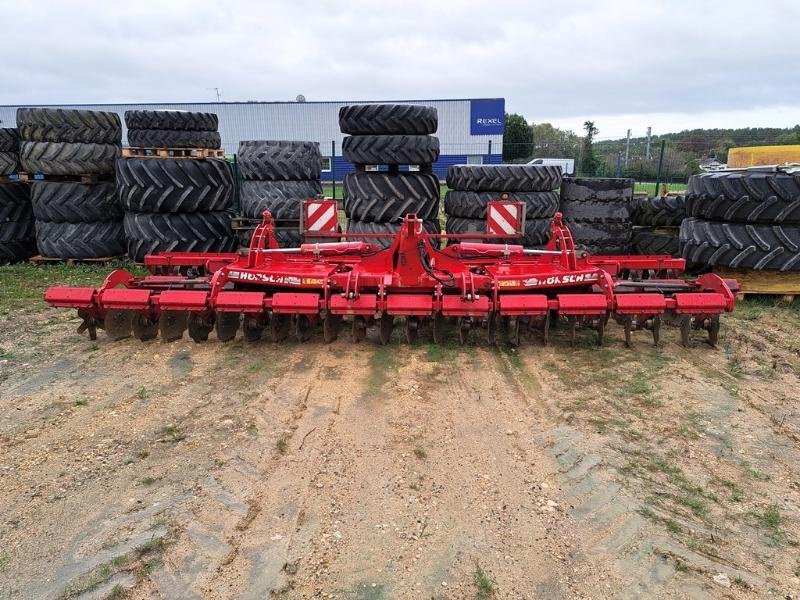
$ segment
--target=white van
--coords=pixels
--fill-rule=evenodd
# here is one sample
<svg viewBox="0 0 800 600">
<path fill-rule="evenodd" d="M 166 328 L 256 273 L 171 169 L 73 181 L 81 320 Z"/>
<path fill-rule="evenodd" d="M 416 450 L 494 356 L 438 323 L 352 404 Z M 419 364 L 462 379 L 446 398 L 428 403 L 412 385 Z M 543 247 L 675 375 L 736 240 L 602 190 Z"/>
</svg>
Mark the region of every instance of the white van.
<svg viewBox="0 0 800 600">
<path fill-rule="evenodd" d="M 562 175 L 573 175 L 575 171 L 575 163 L 574 159 L 550 158 L 537 158 L 526 163 L 532 165 L 557 166 L 561 167 Z"/>
</svg>

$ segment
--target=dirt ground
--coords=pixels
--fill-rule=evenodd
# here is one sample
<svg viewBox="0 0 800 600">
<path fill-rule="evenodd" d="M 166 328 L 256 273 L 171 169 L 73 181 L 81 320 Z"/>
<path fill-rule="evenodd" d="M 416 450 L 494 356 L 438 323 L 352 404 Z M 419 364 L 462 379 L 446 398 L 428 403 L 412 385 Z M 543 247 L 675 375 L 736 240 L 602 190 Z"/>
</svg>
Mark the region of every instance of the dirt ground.
<svg viewBox="0 0 800 600">
<path fill-rule="evenodd" d="M 534 332 L 518 351 L 487 347 L 478 333 L 468 346 L 429 344 L 427 335 L 414 347 L 398 340 L 383 348 L 373 341 L 353 345 L 348 334 L 326 346 L 318 335 L 309 343 L 180 342 L 91 341 L 77 333 L 74 313 L 20 301 L 3 304 L 0 345 L 0 598 L 332 598 L 369 600 L 404 598 L 797 598 L 800 589 L 800 305 L 748 300 L 724 320 L 720 348 L 710 349 L 699 335 L 688 350 L 677 345 L 678 331 L 665 329 L 659 349 L 644 331 L 635 335 L 633 349 L 624 348 L 621 329 L 612 325 L 604 348 L 596 348 L 588 331 L 572 349 L 563 330 L 544 348 Z"/>
</svg>

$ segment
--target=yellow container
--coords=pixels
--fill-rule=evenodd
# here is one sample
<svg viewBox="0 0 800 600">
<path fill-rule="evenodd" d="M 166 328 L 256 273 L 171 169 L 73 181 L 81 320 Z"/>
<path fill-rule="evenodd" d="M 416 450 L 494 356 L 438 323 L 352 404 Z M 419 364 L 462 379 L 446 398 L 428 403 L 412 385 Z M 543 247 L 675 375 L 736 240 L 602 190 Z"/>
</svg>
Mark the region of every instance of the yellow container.
<svg viewBox="0 0 800 600">
<path fill-rule="evenodd" d="M 729 149 L 727 164 L 728 168 L 743 168 L 752 166 L 769 165 L 773 165 L 787 163 L 800 163 L 800 145 L 781 145 L 777 146 L 739 147 Z"/>
</svg>

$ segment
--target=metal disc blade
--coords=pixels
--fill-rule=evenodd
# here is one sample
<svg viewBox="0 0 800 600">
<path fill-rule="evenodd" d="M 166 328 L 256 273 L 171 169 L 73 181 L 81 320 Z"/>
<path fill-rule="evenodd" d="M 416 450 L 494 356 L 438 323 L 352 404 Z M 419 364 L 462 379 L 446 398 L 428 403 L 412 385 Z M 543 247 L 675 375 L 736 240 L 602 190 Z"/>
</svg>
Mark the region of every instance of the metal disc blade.
<svg viewBox="0 0 800 600">
<path fill-rule="evenodd" d="M 168 342 L 175 341 L 182 338 L 184 332 L 187 326 L 188 311 L 162 311 L 159 321 L 159 331 L 162 340 Z"/>
<path fill-rule="evenodd" d="M 323 339 L 325 343 L 331 343 L 337 339 L 341 326 L 342 317 L 339 315 L 328 314 L 323 321 Z"/>
<path fill-rule="evenodd" d="M 107 311 L 104 321 L 104 328 L 108 336 L 113 340 L 120 340 L 131 336 L 132 330 L 133 312 L 130 310 L 113 309 Z"/>
<path fill-rule="evenodd" d="M 549 343 L 549 335 L 551 320 L 550 315 L 550 311 L 548 311 L 545 316 L 544 319 L 542 331 L 543 335 L 543 343 L 546 347 Z"/>
<path fill-rule="evenodd" d="M 191 339 L 196 342 L 202 342 L 207 341 L 209 335 L 213 328 L 213 322 L 205 316 L 198 313 L 193 312 L 189 314 L 188 321 L 188 332 Z"/>
<path fill-rule="evenodd" d="M 241 319 L 241 313 L 237 312 L 221 312 L 216 315 L 216 321 L 215 326 L 217 338 L 221 341 L 226 342 L 234 339 L 239 328 Z"/>
<path fill-rule="evenodd" d="M 681 342 L 684 347 L 689 347 L 690 334 L 691 330 L 691 316 L 684 316 L 681 320 L 680 326 Z"/>
<path fill-rule="evenodd" d="M 352 326 L 352 336 L 354 342 L 359 342 L 364 340 L 366 336 L 366 323 L 364 317 L 360 315 L 356 315 L 353 319 Z"/>
<path fill-rule="evenodd" d="M 445 339 L 444 322 L 444 318 L 442 314 L 437 312 L 433 315 L 432 320 L 432 330 L 434 342 L 438 344 L 444 343 Z"/>
<path fill-rule="evenodd" d="M 381 345 L 387 345 L 390 340 L 393 328 L 394 316 L 384 313 L 379 320 L 379 337 Z"/>
<path fill-rule="evenodd" d="M 496 344 L 497 340 L 497 321 L 498 317 L 496 312 L 490 312 L 487 318 L 487 339 L 489 344 L 492 345 Z"/>
<path fill-rule="evenodd" d="M 720 326 L 719 315 L 715 315 L 710 318 L 708 326 L 709 338 L 709 343 L 712 347 L 716 347 L 718 341 Z"/>
<path fill-rule="evenodd" d="M 287 337 L 291 323 L 289 315 L 278 315 L 272 314 L 270 321 L 270 334 L 272 342 L 278 342 L 283 340 Z"/>
<path fill-rule="evenodd" d="M 471 328 L 471 321 L 468 317 L 463 317 L 458 319 L 459 341 L 460 345 L 466 345 L 468 341 L 469 335 Z"/>
<path fill-rule="evenodd" d="M 405 323 L 405 335 L 407 343 L 412 344 L 416 342 L 418 335 L 419 325 L 419 321 L 417 317 L 407 316 Z"/>
<path fill-rule="evenodd" d="M 261 339 L 265 328 L 265 321 L 261 315 L 245 315 L 242 322 L 242 327 L 244 339 L 249 342 L 254 342 Z"/>
<path fill-rule="evenodd" d="M 518 347 L 520 344 L 520 322 L 517 317 L 513 317 L 509 319 L 507 333 L 508 331 L 508 344 L 513 347 Z"/>
<path fill-rule="evenodd" d="M 141 341 L 148 341 L 156 338 L 158 334 L 158 321 L 151 319 L 145 314 L 138 313 L 134 315 L 132 322 L 132 330 L 134 337 Z"/>
<path fill-rule="evenodd" d="M 597 340 L 598 346 L 602 346 L 604 342 L 604 337 L 606 321 L 607 321 L 608 317 L 602 317 L 598 319 L 597 330 Z"/>
<path fill-rule="evenodd" d="M 295 319 L 295 335 L 298 341 L 303 342 L 307 341 L 312 337 L 313 331 L 313 324 L 310 318 L 306 315 L 297 315 Z"/>
<path fill-rule="evenodd" d="M 662 320 L 660 316 L 655 316 L 652 321 L 652 332 L 655 346 L 658 346 L 660 339 L 660 329 Z"/>
</svg>

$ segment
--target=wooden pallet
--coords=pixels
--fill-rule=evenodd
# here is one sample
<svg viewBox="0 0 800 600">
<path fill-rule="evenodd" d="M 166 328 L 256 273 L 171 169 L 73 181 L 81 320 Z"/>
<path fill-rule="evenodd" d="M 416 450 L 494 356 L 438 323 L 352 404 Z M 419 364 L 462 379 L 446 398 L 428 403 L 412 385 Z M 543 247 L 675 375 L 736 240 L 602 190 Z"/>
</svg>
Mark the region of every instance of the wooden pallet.
<svg viewBox="0 0 800 600">
<path fill-rule="evenodd" d="M 66 175 L 36 174 L 24 172 L 19 172 L 14 174 L 0 177 L 0 183 L 25 182 L 43 181 L 52 182 L 71 182 L 89 184 L 103 182 L 111 182 L 115 179 L 113 174 L 88 174 Z"/>
<path fill-rule="evenodd" d="M 218 158 L 225 158 L 225 151 L 221 149 L 191 148 L 170 148 L 136 147 L 123 147 L 121 151 L 123 157 L 173 158 L 199 159 Z"/>
<path fill-rule="evenodd" d="M 70 266 L 83 264 L 92 265 L 105 265 L 114 261 L 120 260 L 124 260 L 126 256 L 99 257 L 89 258 L 67 258 L 67 259 L 37 255 L 30 258 L 29 261 L 34 264 L 39 265 L 61 264 L 65 264 Z"/>
<path fill-rule="evenodd" d="M 713 272 L 723 278 L 737 279 L 741 289 L 737 295 L 740 299 L 750 295 L 767 295 L 780 296 L 787 301 L 791 301 L 796 297 L 800 297 L 800 272 L 789 272 L 767 271 L 721 267 L 714 267 Z"/>
</svg>

